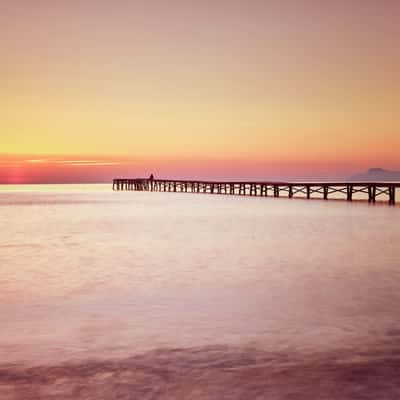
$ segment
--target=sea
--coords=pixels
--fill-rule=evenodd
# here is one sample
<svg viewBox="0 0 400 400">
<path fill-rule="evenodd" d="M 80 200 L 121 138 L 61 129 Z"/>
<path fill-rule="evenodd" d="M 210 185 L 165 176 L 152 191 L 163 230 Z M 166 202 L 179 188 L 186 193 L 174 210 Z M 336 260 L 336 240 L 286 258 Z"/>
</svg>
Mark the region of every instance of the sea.
<svg viewBox="0 0 400 400">
<path fill-rule="evenodd" d="M 249 399 L 295 400 L 400 399 L 400 207 L 377 203 L 254 197 L 181 193 L 113 192 L 111 185 L 51 185 L 0 186 L 0 400 L 39 399 Z"/>
</svg>

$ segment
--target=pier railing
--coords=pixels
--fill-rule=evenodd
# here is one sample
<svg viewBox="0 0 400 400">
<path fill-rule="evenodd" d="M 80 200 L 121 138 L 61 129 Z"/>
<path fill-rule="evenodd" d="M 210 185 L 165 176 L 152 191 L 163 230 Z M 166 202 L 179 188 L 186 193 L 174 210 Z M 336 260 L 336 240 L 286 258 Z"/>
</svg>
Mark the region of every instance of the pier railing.
<svg viewBox="0 0 400 400">
<path fill-rule="evenodd" d="M 387 200 L 390 205 L 396 204 L 396 189 L 400 187 L 400 182 L 263 182 L 257 181 L 253 182 L 245 181 L 240 182 L 226 181 L 179 180 L 134 178 L 136 179 L 113 179 L 113 190 L 120 191 L 146 191 L 200 193 L 267 197 L 268 196 L 279 197 L 283 196 L 288 198 L 301 197 L 309 199 L 314 198 L 320 198 L 327 200 L 334 195 L 342 195 L 349 201 L 355 199 L 355 194 L 359 198 L 367 200 L 371 203 L 375 203 L 378 200 Z"/>
</svg>

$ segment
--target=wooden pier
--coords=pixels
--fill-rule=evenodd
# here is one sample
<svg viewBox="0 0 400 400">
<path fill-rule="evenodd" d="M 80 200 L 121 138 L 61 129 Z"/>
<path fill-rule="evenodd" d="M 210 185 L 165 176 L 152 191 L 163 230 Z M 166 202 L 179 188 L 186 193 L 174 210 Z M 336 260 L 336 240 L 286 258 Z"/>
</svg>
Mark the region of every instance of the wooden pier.
<svg viewBox="0 0 400 400">
<path fill-rule="evenodd" d="M 396 201 L 396 189 L 400 187 L 400 182 L 393 183 L 373 182 L 261 182 L 206 181 L 190 180 L 149 179 L 138 178 L 134 179 L 113 179 L 113 190 L 118 191 L 147 191 L 170 192 L 201 193 L 228 195 L 255 196 L 268 197 L 266 196 L 296 198 L 318 198 L 327 200 L 335 195 L 342 195 L 348 201 L 352 201 L 357 194 L 357 199 L 364 199 L 373 204 L 378 200 L 386 200 L 391 205 L 395 205 Z"/>
</svg>

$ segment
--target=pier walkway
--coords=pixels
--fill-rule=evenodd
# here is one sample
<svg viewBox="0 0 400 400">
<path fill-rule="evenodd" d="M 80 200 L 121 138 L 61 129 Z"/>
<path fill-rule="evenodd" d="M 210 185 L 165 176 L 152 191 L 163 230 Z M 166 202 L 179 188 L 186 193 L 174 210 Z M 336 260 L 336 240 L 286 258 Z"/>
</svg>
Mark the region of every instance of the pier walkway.
<svg viewBox="0 0 400 400">
<path fill-rule="evenodd" d="M 373 204 L 378 200 L 387 200 L 390 205 L 396 204 L 396 189 L 400 187 L 400 182 L 385 183 L 381 182 L 290 182 L 253 182 L 245 181 L 241 182 L 225 181 L 178 180 L 162 179 L 135 178 L 137 179 L 113 179 L 113 190 L 118 191 L 148 191 L 171 192 L 206 193 L 210 194 L 261 196 L 286 197 L 290 198 L 301 197 L 309 199 L 314 198 L 319 198 L 327 200 L 334 195 L 343 195 L 348 201 L 352 201 L 357 194 L 357 199 L 364 199 Z"/>
</svg>

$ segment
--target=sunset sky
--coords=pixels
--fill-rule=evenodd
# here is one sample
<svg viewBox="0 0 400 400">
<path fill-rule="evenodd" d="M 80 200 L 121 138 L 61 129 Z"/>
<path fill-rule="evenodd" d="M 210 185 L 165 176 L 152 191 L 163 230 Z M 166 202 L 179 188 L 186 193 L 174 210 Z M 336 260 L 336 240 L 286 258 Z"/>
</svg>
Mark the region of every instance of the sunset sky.
<svg viewBox="0 0 400 400">
<path fill-rule="evenodd" d="M 269 179 L 292 178 L 341 178 L 371 167 L 400 169 L 400 0 L 369 1 L 255 0 L 152 1 L 2 0 L 0 7 L 0 183 L 106 181 L 115 176 L 140 176 L 152 173 L 161 177 L 246 178 Z"/>
</svg>

